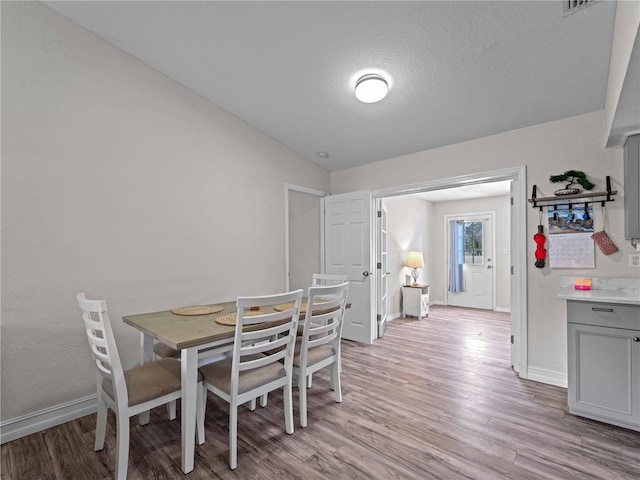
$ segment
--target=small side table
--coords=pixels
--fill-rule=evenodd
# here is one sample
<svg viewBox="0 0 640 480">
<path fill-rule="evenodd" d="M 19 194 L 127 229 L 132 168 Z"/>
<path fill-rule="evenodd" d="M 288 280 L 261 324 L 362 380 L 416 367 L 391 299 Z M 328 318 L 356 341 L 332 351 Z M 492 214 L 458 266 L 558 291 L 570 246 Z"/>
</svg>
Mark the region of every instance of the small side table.
<svg viewBox="0 0 640 480">
<path fill-rule="evenodd" d="M 423 317 L 428 316 L 429 310 L 429 285 L 418 284 L 418 285 L 402 285 L 403 301 L 403 316 L 411 315 L 412 316 L 417 316 L 420 320 Z"/>
</svg>

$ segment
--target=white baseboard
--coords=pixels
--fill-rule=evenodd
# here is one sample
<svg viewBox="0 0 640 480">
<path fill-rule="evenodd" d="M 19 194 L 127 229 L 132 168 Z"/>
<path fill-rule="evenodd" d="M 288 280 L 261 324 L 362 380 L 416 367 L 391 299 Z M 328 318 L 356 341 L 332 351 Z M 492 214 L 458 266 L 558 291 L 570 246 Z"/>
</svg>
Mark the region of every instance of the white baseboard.
<svg viewBox="0 0 640 480">
<path fill-rule="evenodd" d="M 511 309 L 509 308 L 500 307 L 496 307 L 494 311 L 504 313 L 511 313 Z"/>
<path fill-rule="evenodd" d="M 568 378 L 566 373 L 546 369 L 529 366 L 526 379 L 565 388 L 568 388 Z"/>
<path fill-rule="evenodd" d="M 391 321 L 402 317 L 402 313 L 400 312 L 393 314 L 388 314 L 387 317 L 387 321 Z"/>
<path fill-rule="evenodd" d="M 0 445 L 62 424 L 93 413 L 97 412 L 97 395 L 93 394 L 82 398 L 35 412 L 0 423 Z"/>
</svg>

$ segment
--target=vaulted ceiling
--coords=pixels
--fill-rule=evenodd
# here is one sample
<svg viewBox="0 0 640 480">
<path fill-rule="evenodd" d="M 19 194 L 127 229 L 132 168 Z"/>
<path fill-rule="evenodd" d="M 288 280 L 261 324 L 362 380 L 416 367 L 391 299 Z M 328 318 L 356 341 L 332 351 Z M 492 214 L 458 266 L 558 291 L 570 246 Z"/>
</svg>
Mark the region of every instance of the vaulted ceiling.
<svg viewBox="0 0 640 480">
<path fill-rule="evenodd" d="M 562 1 L 316 2 L 312 1 L 118 2 L 44 2 L 50 7 L 326 169 L 333 171 L 604 109 L 616 6 L 615 2 L 596 2 L 583 10 L 564 16 Z M 357 79 L 369 72 L 384 74 L 391 88 L 387 97 L 376 104 L 361 104 L 352 93 Z M 329 158 L 319 158 L 318 152 L 325 152 Z"/>
</svg>

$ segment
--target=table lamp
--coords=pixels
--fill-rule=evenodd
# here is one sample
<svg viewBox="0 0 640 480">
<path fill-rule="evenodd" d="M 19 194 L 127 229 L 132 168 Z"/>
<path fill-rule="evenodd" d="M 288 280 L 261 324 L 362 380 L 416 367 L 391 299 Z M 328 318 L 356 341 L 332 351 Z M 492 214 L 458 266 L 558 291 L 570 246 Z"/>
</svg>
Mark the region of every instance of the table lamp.
<svg viewBox="0 0 640 480">
<path fill-rule="evenodd" d="M 413 269 L 411 275 L 414 281 L 412 285 L 417 285 L 417 279 L 419 276 L 418 268 L 424 268 L 424 263 L 423 256 L 421 252 L 407 252 L 406 266 Z"/>
</svg>

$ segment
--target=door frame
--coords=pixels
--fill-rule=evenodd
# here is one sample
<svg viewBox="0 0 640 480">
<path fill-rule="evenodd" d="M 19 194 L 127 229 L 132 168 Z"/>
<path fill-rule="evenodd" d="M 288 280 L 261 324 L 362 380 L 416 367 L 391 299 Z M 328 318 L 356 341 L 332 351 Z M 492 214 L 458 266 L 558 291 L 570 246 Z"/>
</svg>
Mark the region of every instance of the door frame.
<svg viewBox="0 0 640 480">
<path fill-rule="evenodd" d="M 492 243 L 491 247 L 492 269 L 492 306 L 491 310 L 495 312 L 496 302 L 496 252 L 496 211 L 491 211 L 482 211 L 473 213 L 451 214 L 444 215 L 444 232 L 445 236 L 444 247 L 444 258 L 447 259 L 444 266 L 444 272 L 445 286 L 449 284 L 449 270 L 450 254 L 449 256 L 450 237 L 449 220 L 465 217 L 479 217 L 488 215 L 491 219 L 491 227 Z M 445 292 L 445 305 L 449 305 L 449 294 L 448 289 Z"/>
<path fill-rule="evenodd" d="M 290 192 L 293 191 L 307 194 L 319 197 L 320 201 L 320 216 L 318 220 L 320 225 L 320 264 L 321 272 L 317 273 L 324 273 L 324 256 L 325 252 L 324 235 L 324 223 L 323 219 L 324 207 L 324 203 L 323 198 L 330 193 L 319 190 L 294 184 L 285 183 L 284 188 L 284 197 L 285 249 L 285 266 L 284 270 L 285 284 L 285 291 L 289 291 L 290 285 L 290 244 L 289 240 L 290 230 L 289 220 L 290 206 Z"/>
<path fill-rule="evenodd" d="M 372 200 L 406 194 L 411 194 L 460 186 L 487 183 L 504 180 L 512 180 L 511 191 L 511 220 L 510 224 L 511 248 L 511 275 L 510 279 L 511 303 L 512 365 L 521 378 L 528 378 L 527 292 L 526 221 L 527 217 L 526 204 L 526 166 L 520 166 L 496 170 L 427 181 L 401 186 L 390 187 L 372 190 Z M 378 247 L 374 239 L 374 247 L 372 251 L 372 263 L 376 257 Z M 376 320 L 376 313 L 374 309 L 372 316 L 372 321 Z M 375 295 L 376 301 L 379 294 L 376 288 Z M 374 207 L 372 214 L 376 211 Z"/>
</svg>

